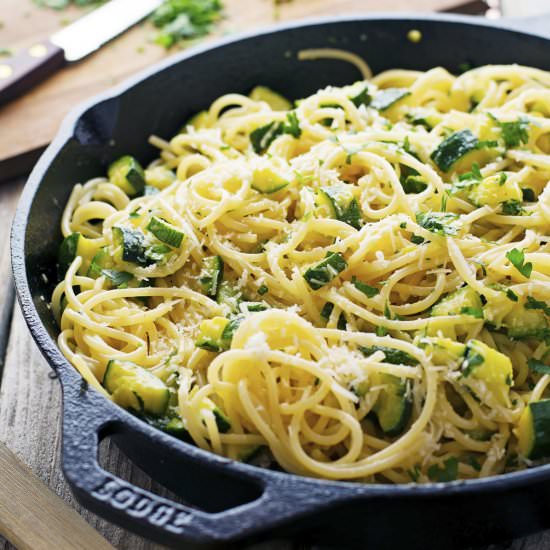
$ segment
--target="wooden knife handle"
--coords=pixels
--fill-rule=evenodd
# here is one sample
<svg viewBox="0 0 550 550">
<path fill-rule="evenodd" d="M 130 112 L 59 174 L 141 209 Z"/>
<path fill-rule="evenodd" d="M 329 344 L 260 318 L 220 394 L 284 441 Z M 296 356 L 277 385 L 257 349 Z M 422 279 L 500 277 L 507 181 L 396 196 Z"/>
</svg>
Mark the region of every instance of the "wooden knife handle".
<svg viewBox="0 0 550 550">
<path fill-rule="evenodd" d="M 0 105 L 10 101 L 60 68 L 65 63 L 64 51 L 49 40 L 44 40 L 19 51 L 14 55 L 7 58 L 0 58 Z"/>
</svg>

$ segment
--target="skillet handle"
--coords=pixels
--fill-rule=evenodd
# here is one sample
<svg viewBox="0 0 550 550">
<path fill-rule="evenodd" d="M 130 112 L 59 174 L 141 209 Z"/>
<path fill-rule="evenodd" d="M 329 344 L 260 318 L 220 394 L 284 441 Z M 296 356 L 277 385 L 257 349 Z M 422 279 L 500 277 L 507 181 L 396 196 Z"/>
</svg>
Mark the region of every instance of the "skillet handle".
<svg viewBox="0 0 550 550">
<path fill-rule="evenodd" d="M 246 483 L 252 483 L 259 487 L 261 494 L 256 500 L 221 512 L 209 513 L 166 499 L 136 486 L 104 470 L 98 463 L 98 448 L 101 438 L 113 424 L 128 423 L 127 412 L 113 408 L 97 391 L 79 385 L 73 374 L 62 372 L 62 379 L 72 378 L 71 383 L 64 383 L 63 403 L 64 407 L 63 424 L 62 458 L 64 474 L 78 500 L 91 511 L 126 528 L 165 544 L 181 546 L 183 541 L 205 546 L 222 545 L 265 532 L 321 510 L 342 499 L 342 492 L 335 493 L 328 488 L 306 479 L 272 472 L 267 476 L 259 469 L 252 474 L 248 468 L 240 473 Z M 172 445 L 169 452 L 182 463 L 181 472 L 185 475 L 185 465 L 196 459 L 186 454 L 184 445 L 166 435 Z M 219 457 L 222 467 L 228 460 Z"/>
</svg>

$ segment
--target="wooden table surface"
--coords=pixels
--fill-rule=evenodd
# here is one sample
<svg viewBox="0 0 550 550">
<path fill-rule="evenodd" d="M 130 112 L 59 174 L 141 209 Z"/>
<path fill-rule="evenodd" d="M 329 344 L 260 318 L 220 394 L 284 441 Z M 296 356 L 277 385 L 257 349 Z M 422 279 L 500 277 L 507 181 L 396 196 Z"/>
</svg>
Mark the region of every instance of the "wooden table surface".
<svg viewBox="0 0 550 550">
<path fill-rule="evenodd" d="M 14 180 L 0 184 L 0 229 L 0 306 L 0 439 L 12 450 L 61 498 L 79 511 L 90 524 L 118 549 L 136 550 L 161 548 L 106 521 L 80 508 L 72 496 L 62 474 L 59 461 L 60 426 L 60 386 L 31 338 L 18 307 L 14 302 L 13 288 L 10 283 L 9 240 L 9 227 L 8 220 L 12 219 L 15 205 L 23 185 L 23 180 Z M 38 132 L 42 141 L 48 140 L 55 125 L 46 123 L 51 108 L 57 117 L 60 111 L 53 108 L 60 102 L 66 110 L 85 95 L 90 95 L 111 83 L 115 72 L 117 80 L 159 57 L 162 53 L 149 46 L 151 52 L 146 56 L 130 62 L 121 70 L 99 76 L 100 58 L 109 60 L 114 53 L 107 51 L 45 84 L 27 98 L 23 98 L 0 114 L 1 143 L 22 139 L 12 124 L 24 112 L 24 118 L 37 116 L 40 121 L 29 132 Z M 373 0 L 296 0 L 282 9 L 282 17 L 287 18 L 318 14 L 365 10 L 381 4 Z M 165 490 L 136 468 L 113 446 L 106 442 L 101 449 L 101 462 L 117 475 L 161 494 L 167 494 Z M 242 28 L 268 23 L 273 16 L 271 0 L 225 0 L 230 12 Z M 550 548 L 550 530 L 505 544 L 493 545 L 486 550 L 530 550 Z M 446 7 L 457 2 L 442 0 L 385 0 L 384 9 L 425 9 Z M 136 30 L 114 42 L 111 48 L 122 52 L 135 51 L 140 31 Z M 297 546 L 291 542 L 274 540 L 254 547 L 272 550 L 290 550 Z M 31 5 L 29 0 L 2 0 L 2 7 L 12 6 L 0 14 L 6 20 L 12 8 L 21 11 L 21 4 Z M 48 26 L 37 18 L 34 30 L 46 30 Z M 0 537 L 0 550 L 13 549 L 11 545 Z M 62 97 L 53 97 L 47 90 L 56 90 L 62 90 Z M 32 106 L 31 96 L 40 101 L 40 108 Z M 20 35 L 22 40 L 33 34 L 29 28 L 28 36 Z M 53 20 L 50 13 L 43 19 Z M 78 540 L 73 547 L 78 549 Z"/>
</svg>

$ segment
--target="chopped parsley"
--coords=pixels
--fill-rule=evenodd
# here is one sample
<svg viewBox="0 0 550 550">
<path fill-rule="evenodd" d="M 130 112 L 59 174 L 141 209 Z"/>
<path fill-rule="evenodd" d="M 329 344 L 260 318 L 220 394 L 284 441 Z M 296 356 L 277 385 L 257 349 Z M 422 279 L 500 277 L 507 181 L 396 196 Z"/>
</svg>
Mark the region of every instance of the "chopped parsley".
<svg viewBox="0 0 550 550">
<path fill-rule="evenodd" d="M 451 457 L 444 461 L 442 466 L 435 464 L 432 465 L 428 468 L 427 473 L 430 480 L 436 482 L 446 482 L 456 480 L 458 475 L 458 461 L 455 457 Z"/>
<path fill-rule="evenodd" d="M 154 42 L 168 49 L 179 41 L 192 39 L 207 35 L 215 23 L 220 19 L 223 6 L 221 0 L 165 0 L 161 6 L 155 10 L 151 16 L 152 24 L 160 30 L 154 39 Z"/>
<path fill-rule="evenodd" d="M 506 258 L 510 261 L 517 271 L 521 273 L 524 277 L 529 278 L 531 274 L 533 266 L 531 262 L 525 263 L 525 256 L 523 251 L 515 248 L 506 253 Z"/>
<path fill-rule="evenodd" d="M 521 144 L 527 143 L 529 139 L 528 129 L 529 125 L 529 120 L 524 117 L 520 117 L 518 120 L 509 122 L 500 122 L 495 117 L 491 117 L 498 125 L 501 130 L 501 136 L 507 148 L 517 147 Z"/>
<path fill-rule="evenodd" d="M 511 215 L 515 216 L 520 215 L 523 213 L 522 203 L 514 198 L 510 200 L 504 201 L 501 205 L 502 213 L 506 215 Z"/>
<path fill-rule="evenodd" d="M 443 236 L 456 235 L 459 229 L 455 223 L 458 218 L 456 214 L 451 213 L 429 212 L 420 212 L 416 214 L 416 222 L 425 229 L 433 233 Z"/>
<path fill-rule="evenodd" d="M 516 293 L 514 293 L 511 289 L 507 289 L 506 294 L 507 298 L 514 302 L 518 302 L 519 299 Z"/>
<path fill-rule="evenodd" d="M 542 310 L 546 315 L 550 316 L 550 305 L 543 301 L 537 300 L 529 295 L 525 305 L 525 309 L 535 309 Z"/>
</svg>

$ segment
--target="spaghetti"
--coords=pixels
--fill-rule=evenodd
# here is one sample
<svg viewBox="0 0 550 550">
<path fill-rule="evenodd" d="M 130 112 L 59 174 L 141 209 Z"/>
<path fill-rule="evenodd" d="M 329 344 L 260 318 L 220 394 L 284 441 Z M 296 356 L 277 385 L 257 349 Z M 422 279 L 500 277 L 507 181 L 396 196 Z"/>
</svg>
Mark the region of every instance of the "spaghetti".
<svg viewBox="0 0 550 550">
<path fill-rule="evenodd" d="M 543 422 L 549 406 L 550 216 L 550 73 L 522 66 L 484 66 L 454 77 L 441 67 L 426 72 L 391 70 L 347 87 L 328 87 L 292 104 L 268 88 L 256 87 L 250 96 L 228 93 L 197 115 L 171 140 L 150 138 L 161 154 L 145 171 L 134 158 L 124 157 L 110 167 L 108 176 L 75 185 L 62 218 L 61 279 L 52 296 L 52 309 L 60 325 L 59 347 L 91 385 L 151 423 L 202 448 L 238 460 L 248 460 L 259 451 L 289 472 L 330 479 L 400 483 L 475 478 L 522 468 L 550 454 L 550 425 Z"/>
</svg>

